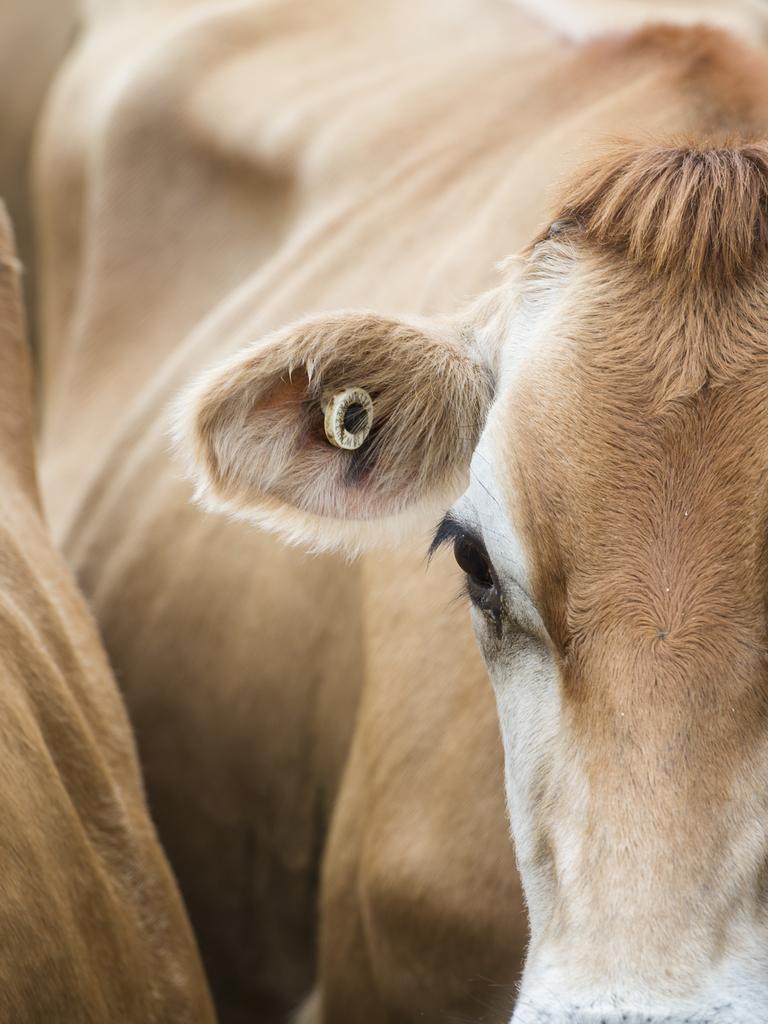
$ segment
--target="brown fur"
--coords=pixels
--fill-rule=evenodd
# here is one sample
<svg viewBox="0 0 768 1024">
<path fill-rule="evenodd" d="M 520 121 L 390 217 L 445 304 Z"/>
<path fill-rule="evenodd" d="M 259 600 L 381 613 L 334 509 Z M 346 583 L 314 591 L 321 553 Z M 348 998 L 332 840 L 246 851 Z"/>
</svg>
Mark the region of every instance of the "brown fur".
<svg viewBox="0 0 768 1024">
<path fill-rule="evenodd" d="M 42 518 L 34 464 L 31 374 L 23 324 L 18 266 L 4 212 L 0 211 L 0 676 L 0 817 L 3 823 L 0 856 L 0 1020 L 23 1024 L 129 1022 L 136 1024 L 211 1024 L 213 1014 L 197 951 L 177 889 L 149 819 L 129 725 L 94 624 L 47 532 Z"/>
<path fill-rule="evenodd" d="M 761 144 L 714 148 L 706 144 L 689 147 L 636 146 L 610 153 L 574 184 L 562 201 L 563 217 L 576 219 L 588 239 L 610 247 L 634 261 L 647 264 L 656 273 L 677 272 L 693 286 L 705 277 L 727 282 L 740 272 L 753 269 L 765 256 L 768 245 L 768 146 Z"/>
<path fill-rule="evenodd" d="M 2 119 L 0 126 L 0 192 L 13 220 L 20 259 L 25 267 L 25 294 L 30 312 L 30 329 L 34 337 L 35 319 L 35 260 L 30 179 L 33 143 L 38 116 L 53 75 L 76 36 L 78 0 L 58 0 L 54 5 L 45 0 L 5 0 L 0 15 L 0 94 L 3 98 Z"/>
</svg>

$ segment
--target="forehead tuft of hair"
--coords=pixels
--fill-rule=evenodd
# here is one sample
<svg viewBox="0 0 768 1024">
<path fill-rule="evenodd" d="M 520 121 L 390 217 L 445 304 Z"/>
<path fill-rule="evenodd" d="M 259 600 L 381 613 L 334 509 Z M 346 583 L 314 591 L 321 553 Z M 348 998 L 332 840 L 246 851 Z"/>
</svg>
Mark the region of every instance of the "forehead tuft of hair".
<svg viewBox="0 0 768 1024">
<path fill-rule="evenodd" d="M 577 222 L 587 237 L 602 246 L 620 249 L 634 261 L 648 265 L 656 272 L 683 272 L 697 282 L 705 277 L 728 278 L 754 267 L 768 252 L 768 144 L 759 143 L 721 148 L 624 146 L 603 157 L 567 188 L 561 200 L 562 218 Z"/>
</svg>

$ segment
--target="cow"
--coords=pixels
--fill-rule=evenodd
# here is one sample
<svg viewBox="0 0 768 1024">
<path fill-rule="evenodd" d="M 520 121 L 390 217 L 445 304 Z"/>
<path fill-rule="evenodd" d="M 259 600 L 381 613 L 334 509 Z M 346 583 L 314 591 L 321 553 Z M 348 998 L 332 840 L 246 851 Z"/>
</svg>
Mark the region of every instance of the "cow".
<svg viewBox="0 0 768 1024">
<path fill-rule="evenodd" d="M 528 936 L 523 889 L 507 827 L 508 798 L 533 929 L 517 1019 L 600 1020 L 641 1011 L 653 1019 L 753 1020 L 761 991 L 747 997 L 745 928 L 731 929 L 725 905 L 759 916 L 755 851 L 761 850 L 753 776 L 728 815 L 737 738 L 746 759 L 756 706 L 714 677 L 720 667 L 737 677 L 756 641 L 755 579 L 738 594 L 733 574 L 755 570 L 743 528 L 758 491 L 759 431 L 715 430 L 740 395 L 713 352 L 734 311 L 693 297 L 715 272 L 725 292 L 760 265 L 760 223 L 761 137 L 768 122 L 767 11 L 761 4 L 616 4 L 560 5 L 468 0 L 358 4 L 353 1 L 121 4 L 101 0 L 52 94 L 38 151 L 36 197 L 42 256 L 43 481 L 53 527 L 95 611 L 133 719 L 151 806 L 193 919 L 222 1021 L 283 1021 L 313 987 L 301 1019 L 328 1024 L 510 1019 Z M 208 371 L 179 418 L 207 500 L 230 514 L 212 517 L 198 504 L 168 445 L 168 411 L 190 380 Z M 478 609 L 474 614 L 496 699 L 461 601 L 462 574 L 442 545 L 425 568 L 433 523 L 453 507 L 437 538 L 452 543 Z M 709 346 L 678 368 L 686 308 Z M 710 235 L 680 182 L 702 182 L 717 229 Z M 251 527 L 251 518 L 311 547 L 360 552 L 307 554 Z M 725 492 L 735 487 L 734 513 L 706 529 Z M 684 405 L 660 433 L 649 418 Z M 639 530 L 652 508 L 662 510 L 655 533 Z M 713 995 L 716 952 L 729 968 Z M 727 821 L 746 860 L 725 846 Z"/>
<path fill-rule="evenodd" d="M 76 0 L 59 0 L 54 5 L 42 0 L 6 0 L 0 12 L 0 91 L 3 97 L 3 110 L 0 128 L 0 192 L 13 224 L 17 250 L 26 270 L 24 294 L 31 314 L 35 309 L 33 234 L 29 179 L 31 154 L 37 117 L 48 85 L 75 34 L 76 20 Z M 30 322 L 30 333 L 33 334 L 34 322 Z"/>
<path fill-rule="evenodd" d="M 679 147 L 641 146 L 606 156 L 570 186 L 552 225 L 469 311 L 456 317 L 418 320 L 350 312 L 308 318 L 246 348 L 203 377 L 181 400 L 177 433 L 196 471 L 199 500 L 311 545 L 363 551 L 464 492 L 440 522 L 431 548 L 449 543 L 464 574 L 476 633 L 494 688 L 505 752 L 507 804 L 531 922 L 530 948 L 514 1022 L 575 1021 L 756 1024 L 768 1014 L 768 918 L 763 897 L 768 854 L 768 560 L 768 143 L 728 147 L 706 142 Z M 327 412 L 338 395 L 340 429 Z"/>
<path fill-rule="evenodd" d="M 0 803 L 3 825 L 0 858 L 0 941 L 3 951 L 0 992 L 0 1019 L 21 1023 L 130 1021 L 136 1024 L 213 1024 L 213 1010 L 198 953 L 176 885 L 149 817 L 129 722 L 93 621 L 62 559 L 50 541 L 42 514 L 35 467 L 32 377 L 23 324 L 20 271 L 5 211 L 0 216 L 0 475 L 2 501 L 0 524 L 0 705 L 2 709 Z"/>
</svg>

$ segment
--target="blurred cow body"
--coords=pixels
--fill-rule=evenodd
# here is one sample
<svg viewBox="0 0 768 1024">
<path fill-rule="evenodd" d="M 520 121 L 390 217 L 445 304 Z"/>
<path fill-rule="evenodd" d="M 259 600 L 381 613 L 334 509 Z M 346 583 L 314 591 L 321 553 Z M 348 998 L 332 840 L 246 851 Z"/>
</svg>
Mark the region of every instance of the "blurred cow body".
<svg viewBox="0 0 768 1024">
<path fill-rule="evenodd" d="M 0 941 L 3 947 L 0 1019 L 15 1022 L 106 1022 L 205 1024 L 213 1020 L 209 996 L 182 903 L 147 813 L 129 724 L 95 627 L 60 557 L 51 546 L 41 515 L 34 462 L 31 376 L 23 329 L 18 266 L 13 253 L 8 223 L 3 212 L 0 224 L 0 543 L 1 812 L 3 824 L 0 881 Z"/>
<path fill-rule="evenodd" d="M 281 1020 L 312 983 L 317 872 L 323 859 L 319 978 L 323 996 L 306 1013 L 332 1023 L 508 1019 L 527 932 L 506 822 L 495 706 L 463 612 L 451 603 L 456 572 L 440 558 L 425 576 L 422 544 L 350 566 L 328 556 L 310 559 L 232 521 L 203 515 L 168 455 L 167 406 L 193 374 L 279 325 L 309 312 L 354 305 L 426 314 L 447 310 L 493 282 L 493 264 L 532 237 L 548 210 L 551 186 L 610 136 L 723 130 L 759 135 L 768 117 L 765 67 L 738 38 L 705 29 L 657 28 L 577 44 L 503 0 L 362 5 L 350 1 L 199 3 L 95 4 L 92 22 L 52 98 L 38 169 L 37 192 L 43 250 L 46 498 L 54 526 L 99 619 L 137 730 L 150 801 L 196 926 L 224 1021 Z M 766 36 L 759 8 L 739 5 L 741 35 Z"/>
<path fill-rule="evenodd" d="M 0 191 L 14 225 L 17 249 L 26 269 L 25 296 L 30 306 L 34 306 L 33 270 L 34 266 L 32 214 L 30 204 L 30 165 L 37 120 L 49 82 L 75 35 L 77 0 L 58 0 L 54 5 L 44 0 L 6 0 L 0 11 L 0 93 L 3 97 L 0 124 Z"/>
</svg>

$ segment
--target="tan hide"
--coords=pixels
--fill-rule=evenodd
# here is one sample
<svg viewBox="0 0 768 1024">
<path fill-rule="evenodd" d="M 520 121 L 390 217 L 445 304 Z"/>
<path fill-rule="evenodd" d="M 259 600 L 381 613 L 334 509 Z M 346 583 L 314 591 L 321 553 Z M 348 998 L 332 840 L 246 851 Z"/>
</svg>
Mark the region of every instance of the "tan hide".
<svg viewBox="0 0 768 1024">
<path fill-rule="evenodd" d="M 6 216 L 0 209 L 0 640 L 0 816 L 3 824 L 0 857 L 0 941 L 3 951 L 0 973 L 0 1020 L 18 1022 L 103 1024 L 108 1021 L 142 1024 L 212 1024 L 213 1015 L 197 952 L 175 884 L 147 814 L 129 725 L 95 627 L 42 522 L 34 465 L 30 366 L 23 329 L 18 269 Z"/>
<path fill-rule="evenodd" d="M 75 36 L 77 25 L 77 0 L 4 0 L 0 7 L 0 94 L 2 98 L 0 109 L 0 191 L 15 225 L 19 255 L 26 269 L 25 288 L 27 302 L 34 301 L 34 259 L 32 214 L 30 200 L 30 162 L 38 114 L 51 78 Z"/>
</svg>

